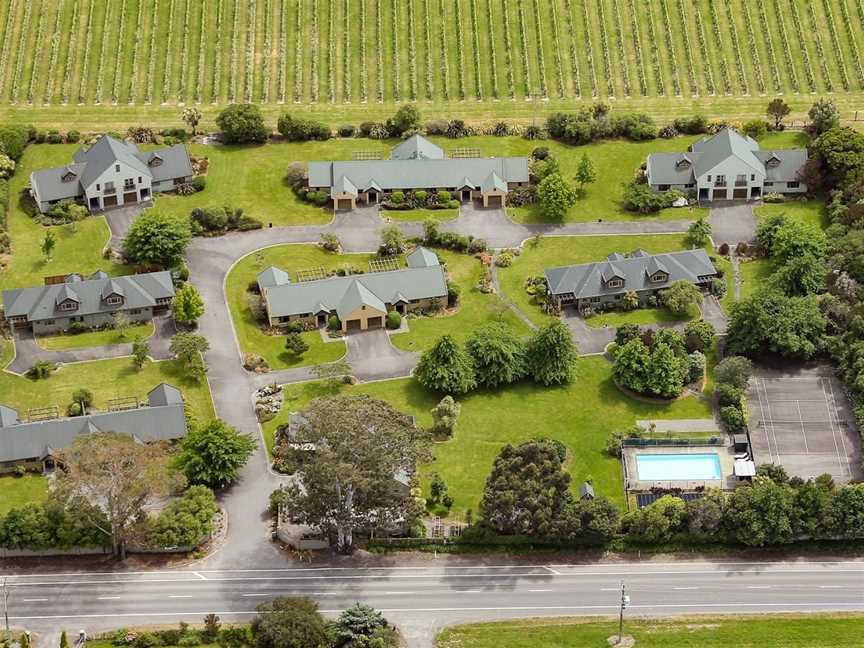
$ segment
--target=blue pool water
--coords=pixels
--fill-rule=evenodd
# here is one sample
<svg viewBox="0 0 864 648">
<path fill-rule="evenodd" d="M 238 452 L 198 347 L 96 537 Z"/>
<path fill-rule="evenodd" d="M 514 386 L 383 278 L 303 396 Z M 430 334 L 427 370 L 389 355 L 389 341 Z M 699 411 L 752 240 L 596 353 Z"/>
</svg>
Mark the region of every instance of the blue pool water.
<svg viewBox="0 0 864 648">
<path fill-rule="evenodd" d="M 715 453 L 706 454 L 636 454 L 636 463 L 639 481 L 684 481 L 717 480 L 721 479 L 721 471 L 719 455 Z"/>
</svg>

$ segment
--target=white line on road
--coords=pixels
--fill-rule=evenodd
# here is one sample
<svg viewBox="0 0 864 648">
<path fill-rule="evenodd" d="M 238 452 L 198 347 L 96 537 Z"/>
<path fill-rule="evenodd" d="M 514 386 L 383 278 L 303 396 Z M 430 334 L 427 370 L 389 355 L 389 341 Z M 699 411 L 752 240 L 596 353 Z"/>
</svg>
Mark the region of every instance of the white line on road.
<svg viewBox="0 0 864 648">
<path fill-rule="evenodd" d="M 247 594 L 241 594 L 242 597 L 256 597 L 273 596 L 273 594 L 267 593 L 249 593 Z"/>
<path fill-rule="evenodd" d="M 193 574 L 202 580 L 208 580 L 205 576 L 198 572 L 192 572 L 192 574 Z"/>
<path fill-rule="evenodd" d="M 844 589 L 845 587 L 841 585 L 822 585 L 818 587 L 821 589 Z"/>
<path fill-rule="evenodd" d="M 544 589 L 530 589 L 529 592 L 533 593 L 537 593 L 550 592 L 554 590 Z"/>
<path fill-rule="evenodd" d="M 410 591 L 387 591 L 383 593 L 386 595 L 411 595 L 416 594 L 416 592 Z"/>
<path fill-rule="evenodd" d="M 551 574 L 558 576 L 559 576 L 562 574 L 551 567 L 547 566 L 544 566 L 544 568 L 548 570 Z"/>
<path fill-rule="evenodd" d="M 675 587 L 672 589 L 677 590 L 696 590 L 700 588 L 694 586 L 690 586 L 688 587 Z"/>
<path fill-rule="evenodd" d="M 191 595 L 169 595 L 169 598 L 174 599 L 178 599 L 193 598 L 193 596 Z"/>
<path fill-rule="evenodd" d="M 96 600 L 117 600 L 121 598 L 120 596 L 101 596 L 96 598 L 98 599 Z"/>
<path fill-rule="evenodd" d="M 746 587 L 748 588 L 747 589 L 769 589 L 772 587 L 768 585 L 751 585 Z"/>
<path fill-rule="evenodd" d="M 26 598 L 21 600 L 24 602 L 42 602 L 49 601 L 49 599 L 47 598 Z"/>
</svg>

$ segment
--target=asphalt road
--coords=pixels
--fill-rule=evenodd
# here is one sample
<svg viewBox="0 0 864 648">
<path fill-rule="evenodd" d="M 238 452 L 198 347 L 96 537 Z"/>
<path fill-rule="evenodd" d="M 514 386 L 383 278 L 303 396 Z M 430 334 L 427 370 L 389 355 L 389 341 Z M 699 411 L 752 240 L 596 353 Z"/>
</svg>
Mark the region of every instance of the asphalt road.
<svg viewBox="0 0 864 648">
<path fill-rule="evenodd" d="M 43 631 L 116 628 L 126 625 L 173 624 L 182 620 L 199 623 L 205 614 L 215 612 L 224 620 L 250 620 L 257 604 L 281 594 L 316 598 L 325 614 L 335 614 L 358 600 L 380 609 L 404 630 L 412 646 L 431 646 L 434 634 L 445 625 L 461 622 L 525 616 L 600 615 L 616 613 L 622 580 L 626 583 L 631 599 L 629 618 L 692 613 L 719 614 L 794 611 L 841 611 L 864 610 L 864 562 L 801 562 L 779 563 L 705 562 L 569 565 L 491 565 L 451 564 L 444 558 L 440 566 L 351 568 L 319 567 L 265 570 L 227 570 L 23 574 L 9 577 L 11 623 Z"/>
</svg>

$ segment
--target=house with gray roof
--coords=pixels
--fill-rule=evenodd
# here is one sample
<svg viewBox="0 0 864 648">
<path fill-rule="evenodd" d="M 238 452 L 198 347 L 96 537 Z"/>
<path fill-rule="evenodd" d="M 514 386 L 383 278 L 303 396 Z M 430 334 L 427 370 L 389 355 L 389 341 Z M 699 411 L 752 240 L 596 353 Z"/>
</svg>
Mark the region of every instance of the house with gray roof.
<svg viewBox="0 0 864 648">
<path fill-rule="evenodd" d="M 258 275 L 258 283 L 265 306 L 270 326 L 279 327 L 298 321 L 310 328 L 326 326 L 331 316 L 338 316 L 343 332 L 364 330 L 384 327 L 387 313 L 392 310 L 404 314 L 410 311 L 432 309 L 447 302 L 447 283 L 444 270 L 435 254 L 421 246 L 407 256 L 407 268 L 395 270 L 343 276 L 335 276 L 317 280 L 292 282 L 288 273 L 277 268 L 269 268 Z"/>
<path fill-rule="evenodd" d="M 28 288 L 7 290 L 2 292 L 4 317 L 14 328 L 32 328 L 35 334 L 50 334 L 64 331 L 76 323 L 91 328 L 111 327 L 116 314 L 124 312 L 132 323 L 149 322 L 155 315 L 168 309 L 176 293 L 170 272 L 164 271 L 117 277 L 110 277 L 100 270 L 87 278 L 74 274 L 67 275 L 62 283 Z"/>
<path fill-rule="evenodd" d="M 58 453 L 73 443 L 78 435 L 102 432 L 114 432 L 130 435 L 138 443 L 178 440 L 187 434 L 184 401 L 178 388 L 162 383 L 149 392 L 147 402 L 143 405 L 131 400 L 132 408 L 124 399 L 124 406 L 104 411 L 91 412 L 77 417 L 44 418 L 44 410 L 40 410 L 32 419 L 28 414 L 22 418 L 17 410 L 0 404 L 0 473 L 9 472 L 21 465 L 30 470 L 52 470 L 58 460 Z"/>
<path fill-rule="evenodd" d="M 395 148 L 388 160 L 363 160 L 309 163 L 308 189 L 328 192 L 336 211 L 353 209 L 359 204 L 375 204 L 394 191 L 449 191 L 453 197 L 462 201 L 477 200 L 487 207 L 503 207 L 510 189 L 529 185 L 528 159 L 523 157 L 485 158 L 447 158 L 442 149 L 420 135 L 414 135 Z"/>
<path fill-rule="evenodd" d="M 604 261 L 545 269 L 545 276 L 549 292 L 559 307 L 572 306 L 580 311 L 603 310 L 615 305 L 629 292 L 635 292 L 641 304 L 645 305 L 650 297 L 657 296 L 660 291 L 669 287 L 676 281 L 685 280 L 706 291 L 718 273 L 705 250 L 701 248 L 690 250 L 652 255 L 639 248 L 628 255 L 612 252 Z"/>
<path fill-rule="evenodd" d="M 185 146 L 181 144 L 153 151 L 142 152 L 134 143 L 123 141 L 104 135 L 88 148 L 81 147 L 74 155 L 71 163 L 63 166 L 35 171 L 30 175 L 30 193 L 42 213 L 59 202 L 71 200 L 81 202 L 94 212 L 118 206 L 149 202 L 153 194 L 173 190 L 179 185 L 190 182 L 193 175 L 191 160 Z"/>
<path fill-rule="evenodd" d="M 728 127 L 721 130 L 715 135 L 696 142 L 685 153 L 654 153 L 648 156 L 646 173 L 648 183 L 654 191 L 660 192 L 675 189 L 685 193 L 694 192 L 700 202 L 719 200 L 756 200 L 768 193 L 801 194 L 807 192 L 807 186 L 799 178 L 799 174 L 807 160 L 807 149 L 760 150 L 758 142 Z"/>
</svg>

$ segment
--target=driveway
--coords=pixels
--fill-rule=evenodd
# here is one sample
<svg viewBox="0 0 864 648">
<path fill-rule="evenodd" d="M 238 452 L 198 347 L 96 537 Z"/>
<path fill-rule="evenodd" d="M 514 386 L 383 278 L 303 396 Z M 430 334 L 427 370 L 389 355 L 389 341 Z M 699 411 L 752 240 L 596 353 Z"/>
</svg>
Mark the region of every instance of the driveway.
<svg viewBox="0 0 864 648">
<path fill-rule="evenodd" d="M 361 380 L 367 381 L 405 377 L 409 376 L 419 360 L 419 353 L 402 351 L 395 348 L 391 343 L 389 337 L 384 329 L 377 329 L 361 332 L 348 334 L 345 338 L 347 348 L 346 361 L 350 363 L 352 368 L 352 374 Z"/>
<path fill-rule="evenodd" d="M 726 333 L 728 325 L 728 319 L 726 315 L 723 311 L 718 299 L 713 295 L 707 295 L 704 300 L 701 309 L 702 318 L 713 326 L 717 334 L 722 335 Z"/>
<path fill-rule="evenodd" d="M 131 352 L 131 343 L 105 345 L 54 351 L 43 349 L 37 342 L 31 329 L 19 329 L 14 332 L 15 358 L 5 370 L 20 375 L 26 373 L 39 359 L 55 363 L 68 363 L 90 361 L 129 356 Z M 157 361 L 172 358 L 169 351 L 170 341 L 176 330 L 172 316 L 154 318 L 155 331 L 153 336 L 147 340 L 150 347 L 150 357 Z"/>
<path fill-rule="evenodd" d="M 476 238 L 484 238 L 490 248 L 516 247 L 532 235 L 525 226 L 514 222 L 508 217 L 505 210 L 501 208 L 484 208 L 471 202 L 462 204 L 457 218 L 442 225 L 441 230 L 454 232 L 464 235 L 472 235 Z"/>
<path fill-rule="evenodd" d="M 603 353 L 606 346 L 615 339 L 616 327 L 605 327 L 599 328 L 589 326 L 582 317 L 577 314 L 572 308 L 562 315 L 563 320 L 570 330 L 572 334 L 580 355 L 587 355 Z"/>
<path fill-rule="evenodd" d="M 147 208 L 152 207 L 152 202 L 148 202 L 127 206 L 123 206 L 106 211 L 103 214 L 109 227 L 111 234 L 109 245 L 112 249 L 120 250 L 124 238 L 134 220 Z"/>
<path fill-rule="evenodd" d="M 757 220 L 753 211 L 753 204 L 734 204 L 733 203 L 710 207 L 709 219 L 712 229 L 712 238 L 715 244 L 719 246 L 723 243 L 733 246 L 740 242 L 752 242 L 755 238 Z"/>
</svg>

